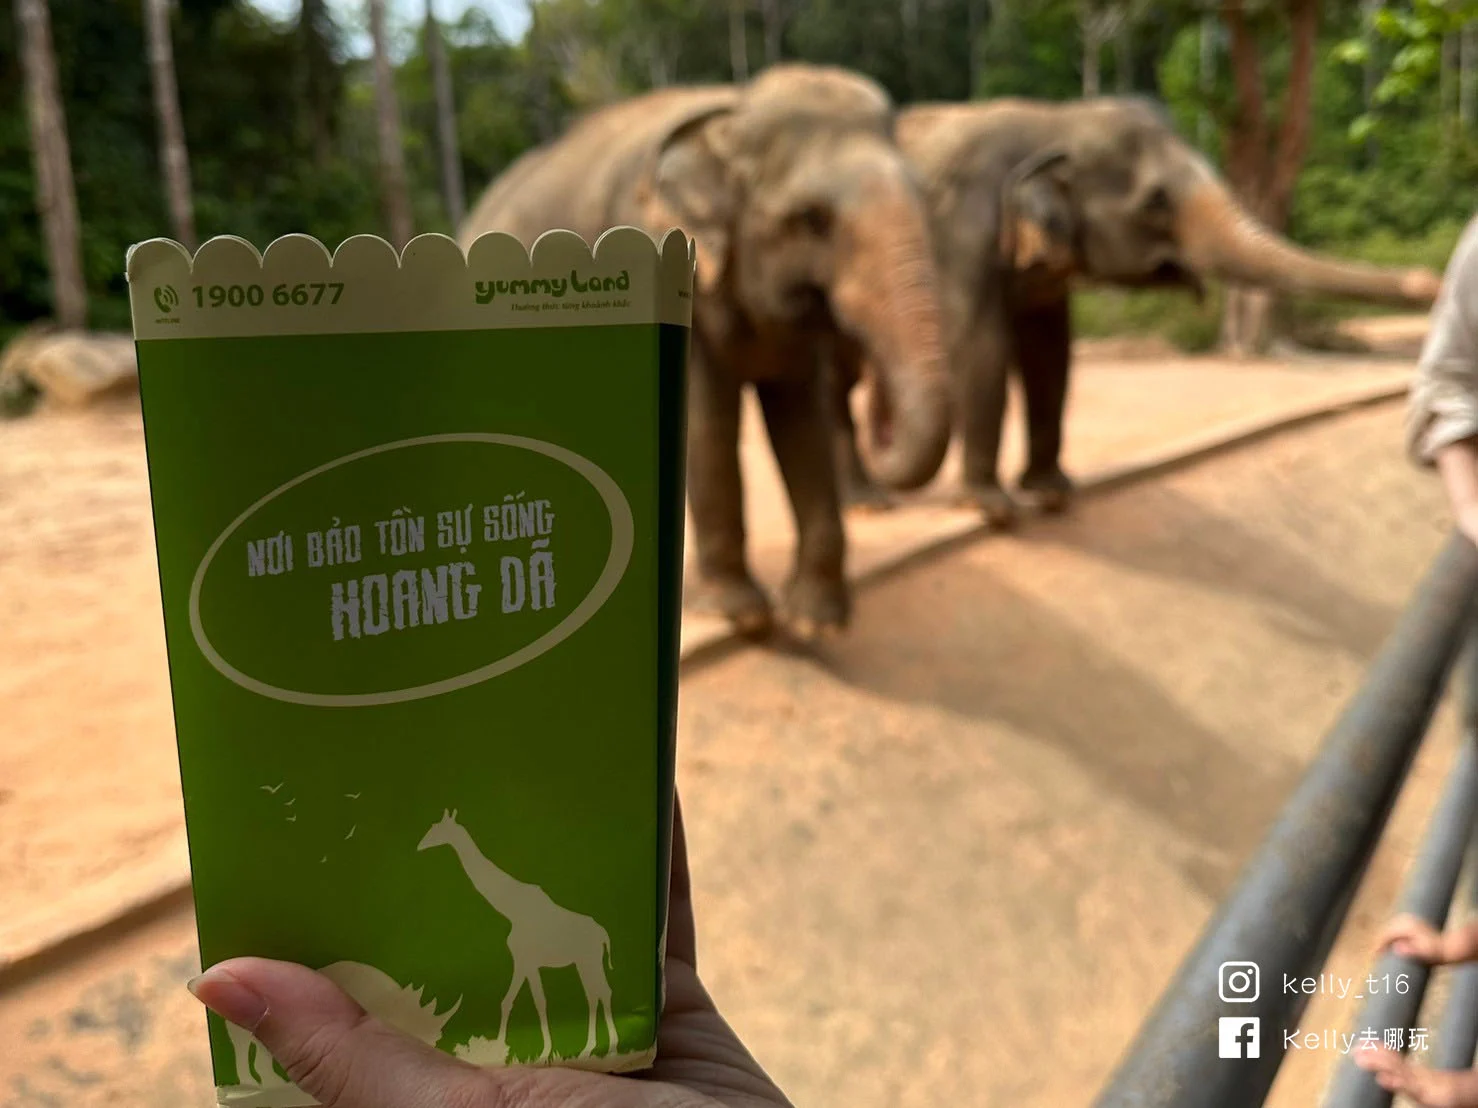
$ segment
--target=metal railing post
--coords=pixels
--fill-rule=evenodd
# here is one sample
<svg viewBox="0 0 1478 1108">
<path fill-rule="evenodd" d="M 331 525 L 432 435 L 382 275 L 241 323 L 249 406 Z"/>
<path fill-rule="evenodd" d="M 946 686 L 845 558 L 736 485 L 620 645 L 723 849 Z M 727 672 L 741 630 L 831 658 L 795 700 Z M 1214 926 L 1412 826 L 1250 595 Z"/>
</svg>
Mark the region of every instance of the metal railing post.
<svg viewBox="0 0 1478 1108">
<path fill-rule="evenodd" d="M 1468 963 L 1450 968 L 1449 988 L 1429 1064 L 1438 1069 L 1464 1069 L 1472 1067 L 1478 1047 L 1478 963 Z M 1467 911 L 1463 913 L 1450 913 L 1449 918 L 1473 922 L 1478 911 L 1478 825 L 1468 847 L 1468 864 Z M 1475 737 L 1470 731 L 1469 742 L 1475 741 Z"/>
<path fill-rule="evenodd" d="M 1282 1030 L 1295 1025 L 1308 997 L 1282 988 L 1284 973 L 1300 977 L 1321 966 L 1439 700 L 1454 657 L 1471 620 L 1478 577 L 1478 548 L 1454 533 L 1434 563 L 1352 699 L 1238 883 L 1186 959 L 1095 1105 L 1101 1108 L 1243 1108 L 1262 1103 L 1282 1061 Z M 1224 1017 L 1261 1020 L 1263 1049 L 1255 1059 L 1220 1057 L 1219 1020 Z M 1263 981 L 1257 1001 L 1229 1003 L 1218 995 L 1223 962 L 1257 962 Z"/>
<path fill-rule="evenodd" d="M 1449 988 L 1429 1064 L 1438 1069 L 1466 1069 L 1472 1067 L 1478 1047 L 1478 963 L 1468 963 L 1450 968 Z M 1470 637 L 1466 677 L 1467 708 L 1465 741 L 1471 747 L 1478 748 L 1478 627 Z M 1467 849 L 1466 911 L 1449 911 L 1449 923 L 1478 921 L 1478 820 L 1476 820 Z"/>
<path fill-rule="evenodd" d="M 1445 926 L 1474 826 L 1475 802 L 1478 798 L 1478 756 L 1472 741 L 1471 676 L 1473 672 L 1475 638 L 1470 628 L 1466 653 L 1467 701 L 1464 711 L 1464 736 L 1446 787 L 1432 815 L 1395 911 L 1419 916 L 1440 930 Z M 1373 1075 L 1357 1067 L 1354 1054 L 1369 1033 L 1381 1043 L 1404 1051 L 1409 1045 L 1408 1034 L 1413 1028 L 1432 972 L 1427 964 L 1389 952 L 1381 955 L 1365 980 L 1366 999 L 1352 1034 L 1359 1037 L 1353 1050 L 1339 1061 L 1323 1101 L 1325 1108 L 1389 1108 L 1393 1094 L 1378 1085 Z M 1399 1042 L 1387 1042 L 1387 1033 L 1399 1033 Z"/>
</svg>

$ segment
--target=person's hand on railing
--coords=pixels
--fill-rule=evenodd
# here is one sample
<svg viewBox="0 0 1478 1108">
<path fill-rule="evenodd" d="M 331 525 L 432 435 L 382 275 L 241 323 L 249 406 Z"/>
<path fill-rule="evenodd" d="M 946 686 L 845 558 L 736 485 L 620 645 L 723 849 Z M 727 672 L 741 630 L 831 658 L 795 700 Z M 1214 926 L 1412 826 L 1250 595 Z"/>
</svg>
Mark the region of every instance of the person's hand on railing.
<svg viewBox="0 0 1478 1108">
<path fill-rule="evenodd" d="M 1403 1095 L 1420 1108 L 1478 1108 L 1478 1070 L 1436 1070 L 1414 1066 L 1397 1051 L 1381 1046 L 1372 1045 L 1358 1051 L 1354 1061 L 1363 1069 L 1372 1073 L 1382 1089 Z"/>
<path fill-rule="evenodd" d="M 1415 1066 L 1399 1052 L 1384 1046 L 1372 1044 L 1359 1050 L 1355 1057 L 1356 1065 L 1373 1074 L 1381 1088 L 1404 1096 L 1422 1108 L 1478 1108 L 1478 1070 L 1436 1070 Z M 1426 919 L 1404 912 L 1389 921 L 1374 944 L 1378 953 L 1387 951 L 1431 966 L 1478 960 L 1478 926 L 1471 924 L 1442 932 Z M 1478 535 L 1470 535 L 1477 543 Z"/>
<path fill-rule="evenodd" d="M 1478 925 L 1469 924 L 1444 933 L 1439 931 L 1428 921 L 1412 914 L 1402 914 L 1391 920 L 1382 931 L 1376 943 L 1377 953 L 1390 949 L 1392 953 L 1431 965 L 1439 965 L 1478 960 Z"/>
</svg>

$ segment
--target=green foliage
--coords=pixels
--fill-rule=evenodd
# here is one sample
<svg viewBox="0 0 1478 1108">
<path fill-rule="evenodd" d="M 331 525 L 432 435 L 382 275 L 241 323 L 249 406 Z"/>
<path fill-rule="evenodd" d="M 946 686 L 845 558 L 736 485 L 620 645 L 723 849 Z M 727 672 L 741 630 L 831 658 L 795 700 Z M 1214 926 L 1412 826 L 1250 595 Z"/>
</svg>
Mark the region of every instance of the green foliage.
<svg viewBox="0 0 1478 1108">
<path fill-rule="evenodd" d="M 303 19 L 274 24 L 241 0 L 180 0 L 172 29 L 200 234 L 237 233 L 261 244 L 287 231 L 310 231 L 326 241 L 383 229 L 371 78 L 366 62 L 350 58 L 326 0 L 302 0 Z M 1132 15 L 1129 38 L 1106 44 L 1099 58 L 1103 91 L 1129 88 L 1159 98 L 1181 132 L 1219 162 L 1224 132 L 1236 108 L 1223 25 L 1197 0 L 779 0 L 782 56 L 843 65 L 873 76 L 901 102 L 1009 96 L 1067 100 L 1082 93 L 1084 14 L 1125 5 Z M 1296 240 L 1340 253 L 1439 266 L 1478 194 L 1478 134 L 1461 134 L 1435 88 L 1441 38 L 1478 14 L 1478 0 L 1389 0 L 1373 33 L 1364 33 L 1358 3 L 1324 3 L 1308 158 L 1296 192 L 1290 231 Z M 658 85 L 731 79 L 728 0 L 533 0 L 531 30 L 521 43 L 502 40 L 488 16 L 474 10 L 444 29 L 453 81 L 463 176 L 469 202 L 523 151 L 559 132 L 575 112 Z M 84 260 L 95 326 L 127 326 L 121 258 L 130 242 L 167 232 L 139 0 L 49 0 L 84 235 Z M 0 329 L 47 315 L 51 295 L 38 219 L 14 18 L 0 18 Z M 431 77 L 417 27 L 396 73 L 416 230 L 453 231 L 443 207 Z M 1199 308 L 1184 294 L 1094 292 L 1081 298 L 1078 324 L 1087 334 L 1147 329 L 1196 350 L 1215 341 L 1219 304 L 1214 296 Z M 1281 0 L 1247 0 L 1245 11 L 1269 46 L 1261 60 L 1274 129 L 1288 64 Z M 750 71 L 763 67 L 766 29 L 760 3 L 750 0 L 743 18 Z M 1362 83 L 1368 58 L 1381 78 L 1369 113 Z M 1202 74 L 1202 35 L 1210 30 L 1213 66 L 1209 82 Z M 1300 304 L 1296 312 L 1319 316 L 1329 306 Z"/>
<path fill-rule="evenodd" d="M 854 68 L 875 77 L 899 102 L 969 99 L 970 43 L 968 35 L 969 17 L 966 2 L 918 4 L 918 22 L 912 33 L 905 24 L 900 0 L 814 0 L 800 5 L 790 25 L 786 45 L 797 57 Z"/>
<path fill-rule="evenodd" d="M 1197 22 L 1180 27 L 1162 57 L 1158 69 L 1159 81 L 1166 106 L 1178 131 L 1189 139 L 1199 141 L 1203 132 L 1202 119 L 1219 123 L 1229 118 L 1234 103 L 1231 83 L 1224 66 L 1219 74 L 1214 73 L 1209 88 L 1203 88 L 1200 64 L 1203 27 Z M 1222 126 L 1218 125 L 1209 129 L 1203 151 L 1214 160 L 1220 159 Z"/>
<path fill-rule="evenodd" d="M 538 138 L 533 125 L 535 105 L 519 49 L 501 39 L 486 13 L 470 9 L 459 22 L 444 29 L 453 81 L 462 177 L 470 199 Z M 440 198 L 440 152 L 437 146 L 434 91 L 421 28 L 416 50 L 397 70 L 397 90 L 402 110 L 404 146 L 408 175 L 421 185 L 414 197 L 417 230 L 455 234 Z M 365 128 L 372 126 L 372 93 L 365 85 L 358 120 Z M 370 144 L 374 136 L 366 129 L 362 140 Z"/>
<path fill-rule="evenodd" d="M 1073 0 L 1047 0 L 1038 4 L 1020 3 L 1003 5 L 1000 16 L 989 24 L 980 43 L 982 62 L 979 87 L 975 91 L 979 98 L 1018 95 L 1057 100 L 1079 96 L 1082 88 L 1081 53 L 1073 48 L 1079 40 L 1077 8 Z"/>
<path fill-rule="evenodd" d="M 1368 63 L 1379 65 L 1384 52 L 1378 46 L 1379 41 L 1395 48 L 1373 93 L 1373 103 L 1349 122 L 1348 133 L 1352 142 L 1365 142 L 1379 132 L 1389 129 L 1390 113 L 1384 109 L 1416 102 L 1440 72 L 1443 38 L 1456 33 L 1478 17 L 1478 0 L 1407 0 L 1403 6 L 1384 6 L 1376 10 L 1368 36 L 1347 38 L 1333 49 L 1333 57 L 1344 65 L 1363 69 Z"/>
<path fill-rule="evenodd" d="M 376 170 L 372 92 L 367 65 L 345 60 L 339 32 L 321 0 L 308 0 L 309 24 L 277 26 L 243 3 L 226 0 L 186 0 L 172 30 L 199 235 L 238 234 L 260 245 L 290 231 L 307 231 L 331 243 L 356 233 L 383 231 Z M 154 112 L 138 3 L 50 0 L 57 62 L 68 125 L 93 327 L 128 328 L 122 261 L 128 244 L 169 232 L 159 175 Z M 465 178 L 470 196 L 535 140 L 530 73 L 523 48 L 502 41 L 485 14 L 471 12 L 448 30 Z M 51 293 L 41 238 L 14 19 L 0 19 L 0 248 L 0 320 L 23 322 L 49 315 Z M 423 54 L 419 49 L 397 72 L 418 230 L 451 231 L 440 197 L 432 92 Z M 562 95 L 547 98 L 555 111 L 565 110 Z"/>
<path fill-rule="evenodd" d="M 1129 291 L 1110 288 L 1094 288 L 1075 294 L 1072 304 L 1074 332 L 1084 338 L 1102 338 L 1128 334 L 1156 336 L 1188 354 L 1205 352 L 1215 348 L 1219 337 L 1222 299 L 1220 289 L 1210 289 L 1204 301 L 1198 303 L 1188 291 Z"/>
</svg>

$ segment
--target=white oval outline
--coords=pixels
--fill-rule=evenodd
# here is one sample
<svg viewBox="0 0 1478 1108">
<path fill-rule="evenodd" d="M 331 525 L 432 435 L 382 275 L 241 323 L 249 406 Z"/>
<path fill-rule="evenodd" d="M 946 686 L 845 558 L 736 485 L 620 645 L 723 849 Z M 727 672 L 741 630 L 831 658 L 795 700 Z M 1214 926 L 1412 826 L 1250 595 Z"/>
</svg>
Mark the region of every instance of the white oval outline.
<svg viewBox="0 0 1478 1108">
<path fill-rule="evenodd" d="M 634 522 L 630 506 L 618 484 L 597 464 L 559 445 L 528 437 L 494 433 L 450 433 L 405 439 L 364 449 L 316 467 L 269 492 L 241 513 L 209 547 L 192 580 L 189 601 L 189 618 L 195 642 L 212 666 L 235 684 L 275 700 L 314 707 L 354 707 L 402 703 L 463 689 L 513 670 L 561 643 L 588 621 L 616 589 L 628 566 L 634 545 Z M 423 445 L 470 442 L 512 447 L 546 455 L 576 471 L 594 487 L 607 507 L 612 529 L 610 554 L 594 586 L 572 613 L 548 632 L 513 653 L 473 671 L 426 684 L 385 692 L 346 694 L 307 693 L 270 685 L 235 668 L 216 650 L 205 632 L 200 612 L 200 596 L 206 571 L 225 542 L 263 506 L 296 486 L 333 469 L 370 456 Z"/>
</svg>

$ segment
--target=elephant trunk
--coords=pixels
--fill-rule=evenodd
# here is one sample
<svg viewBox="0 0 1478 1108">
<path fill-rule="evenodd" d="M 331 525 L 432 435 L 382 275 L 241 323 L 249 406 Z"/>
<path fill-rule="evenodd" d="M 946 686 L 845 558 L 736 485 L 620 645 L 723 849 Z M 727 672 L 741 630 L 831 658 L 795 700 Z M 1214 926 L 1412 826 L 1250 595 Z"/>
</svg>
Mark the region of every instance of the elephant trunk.
<svg viewBox="0 0 1478 1108">
<path fill-rule="evenodd" d="M 1371 302 L 1428 307 L 1435 301 L 1441 277 L 1425 268 L 1397 269 L 1328 258 L 1302 249 L 1268 229 L 1236 201 L 1220 180 L 1198 181 L 1182 206 L 1178 233 L 1186 261 L 1192 270 L 1237 282 L 1292 293 L 1338 295 Z"/>
<path fill-rule="evenodd" d="M 950 442 L 950 393 L 942 342 L 939 291 L 925 218 L 911 194 L 900 184 L 882 198 L 860 206 L 843 229 L 847 243 L 830 296 L 839 326 L 863 346 L 871 366 L 874 395 L 870 411 L 873 432 L 869 461 L 874 477 L 891 489 L 908 490 L 922 487 L 938 473 Z"/>
</svg>

